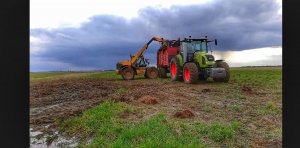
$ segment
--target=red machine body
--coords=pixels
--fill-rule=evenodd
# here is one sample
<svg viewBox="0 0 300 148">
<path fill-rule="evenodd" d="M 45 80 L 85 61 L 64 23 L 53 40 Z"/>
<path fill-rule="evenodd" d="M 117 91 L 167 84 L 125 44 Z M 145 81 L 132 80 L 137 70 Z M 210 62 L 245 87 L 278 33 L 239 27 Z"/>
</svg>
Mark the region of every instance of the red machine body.
<svg viewBox="0 0 300 148">
<path fill-rule="evenodd" d="M 157 66 L 162 67 L 168 68 L 169 66 L 169 62 L 172 57 L 177 55 L 179 52 L 179 47 L 169 47 L 163 46 L 165 47 L 162 47 L 158 50 L 157 55 Z"/>
</svg>

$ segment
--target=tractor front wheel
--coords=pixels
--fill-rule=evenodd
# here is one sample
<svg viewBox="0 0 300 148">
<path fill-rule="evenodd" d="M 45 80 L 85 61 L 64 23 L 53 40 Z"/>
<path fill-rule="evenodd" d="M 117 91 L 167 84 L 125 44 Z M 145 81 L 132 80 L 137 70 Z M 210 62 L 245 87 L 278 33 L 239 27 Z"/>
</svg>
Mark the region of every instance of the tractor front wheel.
<svg viewBox="0 0 300 148">
<path fill-rule="evenodd" d="M 146 74 L 146 78 L 154 79 L 158 77 L 158 71 L 156 67 L 149 67 L 148 69 L 147 67 Z"/>
<path fill-rule="evenodd" d="M 184 82 L 187 83 L 191 84 L 192 83 L 196 83 L 198 79 L 198 69 L 196 64 L 194 63 L 186 63 L 183 68 L 183 74 Z"/>
<path fill-rule="evenodd" d="M 176 81 L 181 80 L 182 77 L 180 73 L 181 73 L 181 69 L 179 60 L 177 56 L 176 56 L 172 58 L 170 62 L 170 76 L 172 81 Z"/>
<path fill-rule="evenodd" d="M 230 76 L 229 66 L 226 62 L 220 61 L 221 62 L 216 62 L 214 66 L 214 67 L 219 68 L 224 68 L 226 72 L 226 77 L 224 78 L 213 78 L 214 81 L 219 82 L 225 82 L 225 83 L 229 82 Z"/>
<path fill-rule="evenodd" d="M 135 75 L 134 69 L 130 67 L 126 67 L 122 69 L 121 74 L 123 79 L 126 80 L 133 80 Z"/>
</svg>

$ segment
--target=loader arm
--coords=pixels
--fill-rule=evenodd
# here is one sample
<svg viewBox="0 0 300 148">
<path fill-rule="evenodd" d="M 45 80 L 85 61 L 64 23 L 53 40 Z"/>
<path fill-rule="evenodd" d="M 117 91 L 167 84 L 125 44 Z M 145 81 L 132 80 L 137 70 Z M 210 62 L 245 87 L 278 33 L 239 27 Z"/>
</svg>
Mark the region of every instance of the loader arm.
<svg viewBox="0 0 300 148">
<path fill-rule="evenodd" d="M 130 62 L 133 64 L 135 61 L 136 63 L 136 61 L 144 52 L 148 47 L 152 41 L 156 41 L 162 43 L 166 41 L 168 41 L 163 39 L 163 38 L 154 37 L 149 41 L 148 42 L 148 43 L 143 46 L 136 55 L 132 58 Z"/>
</svg>

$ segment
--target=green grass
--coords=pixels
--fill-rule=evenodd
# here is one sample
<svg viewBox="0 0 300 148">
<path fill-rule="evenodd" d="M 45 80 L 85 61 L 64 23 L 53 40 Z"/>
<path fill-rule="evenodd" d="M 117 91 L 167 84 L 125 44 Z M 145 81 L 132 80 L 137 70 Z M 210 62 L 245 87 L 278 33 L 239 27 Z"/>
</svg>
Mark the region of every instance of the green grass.
<svg viewBox="0 0 300 148">
<path fill-rule="evenodd" d="M 95 78 L 93 79 L 102 78 L 107 78 L 118 79 L 122 79 L 122 76 L 120 75 L 115 74 L 115 71 L 107 71 L 105 72 L 99 72 L 84 76 L 82 77 L 85 78 Z M 145 78 L 144 77 L 143 75 L 135 75 L 135 79 Z"/>
<path fill-rule="evenodd" d="M 30 78 L 44 78 L 57 76 L 71 74 L 76 73 L 74 72 L 43 72 L 39 73 L 30 73 Z"/>
<path fill-rule="evenodd" d="M 135 111 L 132 106 L 121 102 L 117 103 L 109 102 L 107 101 L 100 105 L 84 112 L 81 116 L 75 117 L 65 120 L 60 123 L 60 131 L 70 136 L 75 136 L 81 138 L 81 141 L 78 147 L 203 147 L 206 145 L 218 145 L 225 141 L 233 141 L 240 127 L 239 122 L 233 122 L 229 125 L 222 123 L 216 123 L 208 124 L 199 122 L 193 123 L 186 123 L 181 120 L 171 119 L 167 119 L 165 115 L 161 113 L 153 116 L 149 119 L 138 123 L 131 122 L 127 122 L 122 118 L 117 115 L 124 112 L 131 113 Z M 84 142 L 90 138 L 92 138 L 92 142 L 88 144 Z"/>
<path fill-rule="evenodd" d="M 239 105 L 233 104 L 232 106 L 232 110 L 236 112 L 237 111 L 239 111 L 240 107 Z"/>
<path fill-rule="evenodd" d="M 262 108 L 258 110 L 258 113 L 266 115 L 265 114 L 277 115 L 282 113 L 282 111 L 280 107 L 273 102 L 269 101 L 262 107 Z"/>
<path fill-rule="evenodd" d="M 118 113 L 128 107 L 127 106 L 127 105 L 123 103 L 118 103 L 104 102 L 103 104 L 95 107 L 86 111 L 80 116 L 69 119 L 62 122 L 59 130 L 64 132 L 68 135 L 76 135 L 82 138 L 87 137 L 92 134 L 101 133 L 105 132 L 108 133 L 112 130 L 116 130 L 117 128 L 113 129 L 110 127 L 115 127 L 121 123 L 122 123 L 120 119 L 116 118 L 117 113 Z"/>
<path fill-rule="evenodd" d="M 230 81 L 235 83 L 242 84 L 256 85 L 263 86 L 278 86 L 278 84 L 281 84 L 282 80 L 282 69 L 280 68 L 233 68 L 229 71 L 231 72 L 231 77 Z"/>
<path fill-rule="evenodd" d="M 234 136 L 236 131 L 239 127 L 239 126 L 238 122 L 232 122 L 230 126 L 229 126 L 225 124 L 218 123 L 214 123 L 210 125 L 202 123 L 196 123 L 195 127 L 196 131 L 200 133 L 201 134 L 206 137 L 206 136 L 216 142 L 222 142 L 226 140 L 227 139 L 232 139 Z"/>
<path fill-rule="evenodd" d="M 204 146 L 213 147 L 220 147 L 223 143 L 230 147 L 244 147 L 246 141 L 243 137 L 249 138 L 243 134 L 252 134 L 248 131 L 246 123 L 241 125 L 237 122 L 227 123 L 228 122 L 216 123 L 202 123 L 201 121 L 189 122 L 180 119 L 170 118 L 161 113 L 153 116 L 144 121 L 132 122 L 120 115 L 121 113 L 126 114 L 137 114 L 142 116 L 142 111 L 137 111 L 134 107 L 122 102 L 118 103 L 106 102 L 98 106 L 85 111 L 81 116 L 73 117 L 60 122 L 60 131 L 70 136 L 75 136 L 81 139 L 79 147 L 200 147 Z M 239 102 L 259 102 L 260 104 L 253 108 L 253 112 L 257 113 L 258 117 L 252 120 L 259 119 L 265 115 L 274 115 L 281 120 L 281 107 L 279 106 L 282 94 L 281 90 L 282 78 L 282 72 L 281 68 L 231 68 L 231 78 L 229 83 L 215 83 L 210 80 L 206 83 L 202 83 L 198 85 L 212 85 L 223 91 L 228 92 L 227 99 L 238 99 L 233 101 L 236 102 L 230 106 L 230 110 L 235 113 L 243 112 L 245 106 Z M 114 71 L 108 71 L 104 72 L 95 72 L 84 75 L 80 75 L 81 78 L 90 78 L 94 79 L 101 78 L 110 78 L 119 80 L 123 79 L 120 75 L 116 75 Z M 261 138 L 281 139 L 281 129 L 277 127 L 269 129 L 257 129 L 265 132 Z M 31 73 L 29 78 L 43 78 L 61 75 L 69 74 L 67 71 L 60 73 Z M 128 89 L 120 86 L 116 92 L 119 95 L 127 93 Z M 254 94 L 250 95 L 241 89 L 243 85 L 251 88 Z M 210 106 L 205 106 L 202 110 L 208 113 L 214 113 L 214 108 Z M 170 78 L 165 79 L 157 78 L 158 84 L 170 82 Z M 144 76 L 138 75 L 134 79 L 144 79 Z M 86 141 L 92 139 L 91 143 L 87 144 Z M 262 93 L 261 96 L 255 94 L 256 93 Z"/>
<path fill-rule="evenodd" d="M 122 87 L 118 89 L 116 93 L 119 95 L 126 94 L 124 93 L 128 92 L 128 89 L 123 87 Z"/>
<path fill-rule="evenodd" d="M 273 139 L 278 139 L 278 140 L 282 139 L 282 128 L 276 128 L 268 132 L 265 136 L 266 138 Z"/>
<path fill-rule="evenodd" d="M 241 84 L 257 85 L 262 86 L 271 86 L 276 87 L 282 80 L 282 69 L 280 68 L 231 68 L 230 73 L 231 71 L 231 75 L 230 82 Z M 122 79 L 121 75 L 117 75 L 116 76 L 115 71 L 107 71 L 103 72 L 94 72 L 90 74 L 81 77 L 86 78 L 105 78 Z M 30 78 L 43 78 L 56 76 L 63 75 L 78 73 L 79 72 L 45 72 L 41 73 L 30 73 Z M 135 79 L 144 79 L 144 75 L 137 75 L 136 74 Z M 162 81 L 168 80 L 171 81 L 168 79 L 162 79 L 160 78 L 157 80 Z M 235 85 L 234 89 L 239 89 L 239 87 Z"/>
<path fill-rule="evenodd" d="M 246 96 L 240 94 L 234 93 L 235 94 L 231 94 L 226 97 L 228 98 L 241 99 L 246 99 Z"/>
</svg>

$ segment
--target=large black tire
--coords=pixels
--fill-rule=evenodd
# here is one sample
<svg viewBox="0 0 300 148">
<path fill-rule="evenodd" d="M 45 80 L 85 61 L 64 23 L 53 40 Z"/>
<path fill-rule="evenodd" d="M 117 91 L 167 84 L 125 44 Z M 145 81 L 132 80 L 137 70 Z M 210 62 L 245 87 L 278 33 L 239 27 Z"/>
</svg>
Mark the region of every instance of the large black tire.
<svg viewBox="0 0 300 148">
<path fill-rule="evenodd" d="M 198 79 L 199 74 L 198 69 L 196 64 L 192 62 L 190 62 L 185 64 L 184 63 L 183 72 L 183 76 L 184 82 L 190 84 L 195 83 L 199 80 Z"/>
<path fill-rule="evenodd" d="M 146 79 L 149 78 L 147 74 L 147 68 L 144 75 L 144 76 Z"/>
<path fill-rule="evenodd" d="M 229 82 L 230 76 L 230 70 L 229 66 L 226 62 L 220 61 L 218 62 L 216 62 L 214 66 L 214 67 L 219 68 L 224 68 L 226 72 L 226 77 L 224 78 L 213 78 L 214 81 L 219 82 L 225 82 L 225 83 Z"/>
<path fill-rule="evenodd" d="M 121 74 L 123 79 L 126 80 L 133 80 L 135 75 L 134 69 L 130 67 L 126 67 L 122 69 Z"/>
<path fill-rule="evenodd" d="M 166 78 L 167 76 L 166 68 L 164 67 L 160 67 L 162 66 L 158 67 L 159 75 L 160 78 Z"/>
<path fill-rule="evenodd" d="M 146 73 L 145 77 L 147 78 L 154 79 L 158 77 L 158 71 L 156 67 L 150 67 L 146 69 Z"/>
<path fill-rule="evenodd" d="M 180 63 L 178 57 L 177 56 L 173 57 L 170 61 L 170 77 L 172 81 L 175 81 L 182 80 L 182 76 L 181 71 L 182 67 L 180 67 Z"/>
</svg>

